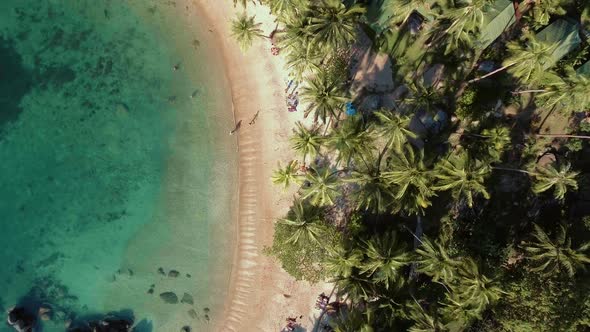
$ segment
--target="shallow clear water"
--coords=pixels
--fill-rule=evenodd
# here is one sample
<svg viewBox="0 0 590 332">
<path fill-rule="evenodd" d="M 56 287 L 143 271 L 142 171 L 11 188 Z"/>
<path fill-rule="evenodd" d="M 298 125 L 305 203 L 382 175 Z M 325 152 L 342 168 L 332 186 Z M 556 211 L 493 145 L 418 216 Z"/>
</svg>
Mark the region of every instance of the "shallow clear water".
<svg viewBox="0 0 590 332">
<path fill-rule="evenodd" d="M 205 33 L 188 28 L 179 16 L 182 10 L 162 2 L 1 0 L 0 5 L 0 241 L 2 245 L 0 253 L 0 306 L 6 310 L 25 295 L 33 295 L 53 307 L 52 320 L 44 322 L 45 331 L 62 330 L 65 321 L 72 316 L 126 309 L 133 310 L 136 320 L 144 320 L 145 331 L 177 330 L 178 325 L 206 326 L 205 308 L 210 308 L 209 316 L 214 319 L 225 295 L 232 255 L 232 201 L 235 197 L 236 161 L 234 156 L 235 142 L 226 133 L 233 120 L 222 75 L 215 77 L 222 69 L 207 44 Z M 180 301 L 186 292 L 194 303 L 167 304 L 158 294 L 174 291 Z M 167 274 L 171 269 L 180 272 L 176 277 L 160 274 L 160 268 Z"/>
</svg>

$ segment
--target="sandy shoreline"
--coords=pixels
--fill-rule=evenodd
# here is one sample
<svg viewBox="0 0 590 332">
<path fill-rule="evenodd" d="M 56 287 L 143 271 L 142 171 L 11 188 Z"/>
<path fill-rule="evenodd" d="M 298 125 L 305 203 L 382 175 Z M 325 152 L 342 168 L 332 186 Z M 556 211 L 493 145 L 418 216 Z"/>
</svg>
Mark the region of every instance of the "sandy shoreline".
<svg viewBox="0 0 590 332">
<path fill-rule="evenodd" d="M 261 253 L 264 246 L 272 244 L 273 220 L 287 213 L 293 193 L 285 193 L 271 183 L 270 178 L 278 161 L 286 162 L 291 155 L 288 139 L 295 122 L 303 118 L 302 112 L 289 113 L 286 109 L 284 92 L 287 76 L 280 58 L 271 56 L 269 40 L 258 40 L 246 54 L 242 54 L 229 32 L 231 18 L 238 12 L 229 1 L 197 0 L 186 1 L 196 7 L 199 18 L 204 18 L 210 32 L 216 35 L 217 46 L 222 53 L 227 76 L 230 84 L 236 122 L 242 120 L 242 128 L 238 131 L 239 185 L 239 201 L 238 205 L 236 251 L 228 297 L 226 301 L 224 318 L 213 326 L 214 331 L 278 331 L 283 327 L 286 316 L 303 315 L 302 324 L 309 332 L 313 326 L 313 317 L 318 315 L 313 306 L 318 293 L 330 287 L 324 284 L 310 285 L 305 282 L 297 282 L 284 271 L 277 262 Z M 265 33 L 270 33 L 275 25 L 266 8 L 259 6 L 250 6 L 249 12 L 256 15 L 257 21 L 262 22 Z M 261 111 L 255 125 L 248 124 L 257 111 Z"/>
</svg>

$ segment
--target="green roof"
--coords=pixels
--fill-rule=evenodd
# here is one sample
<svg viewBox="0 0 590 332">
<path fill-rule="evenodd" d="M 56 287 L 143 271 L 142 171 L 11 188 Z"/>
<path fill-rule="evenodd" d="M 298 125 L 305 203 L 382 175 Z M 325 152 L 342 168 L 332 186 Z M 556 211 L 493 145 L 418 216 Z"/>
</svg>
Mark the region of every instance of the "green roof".
<svg viewBox="0 0 590 332">
<path fill-rule="evenodd" d="M 392 26 L 391 19 L 394 15 L 393 11 L 391 6 L 387 6 L 387 0 L 373 0 L 367 10 L 367 15 L 368 24 L 371 28 L 377 34 L 381 34 L 385 30 L 389 29 Z M 434 19 L 431 15 L 427 13 L 422 6 L 416 6 L 414 11 L 419 14 L 427 20 L 430 21 Z"/>
<path fill-rule="evenodd" d="M 393 15 L 386 9 L 384 5 L 385 0 L 375 0 L 369 5 L 367 12 L 367 16 L 369 23 L 369 25 L 378 35 L 390 26 L 390 20 Z"/>
<path fill-rule="evenodd" d="M 578 68 L 576 72 L 579 74 L 583 75 L 590 76 L 590 61 L 588 61 L 580 67 Z"/>
<path fill-rule="evenodd" d="M 535 35 L 540 42 L 545 42 L 549 44 L 558 44 L 551 56 L 553 60 L 545 64 L 545 68 L 550 68 L 561 59 L 570 52 L 575 49 L 580 45 L 581 41 L 578 31 L 578 24 L 564 19 L 559 19 L 548 26 Z"/>
<path fill-rule="evenodd" d="M 477 47 L 480 49 L 485 49 L 503 33 L 505 29 L 515 22 L 515 13 L 513 3 L 508 0 L 497 0 L 485 9 L 484 23 L 478 43 Z"/>
</svg>

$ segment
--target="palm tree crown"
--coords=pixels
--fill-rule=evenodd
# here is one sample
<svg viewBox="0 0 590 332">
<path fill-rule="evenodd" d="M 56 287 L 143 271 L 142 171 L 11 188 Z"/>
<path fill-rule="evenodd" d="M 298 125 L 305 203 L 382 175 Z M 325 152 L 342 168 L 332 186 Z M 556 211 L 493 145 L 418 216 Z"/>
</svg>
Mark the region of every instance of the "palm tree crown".
<svg viewBox="0 0 590 332">
<path fill-rule="evenodd" d="M 305 203 L 301 200 L 297 198 L 294 201 L 291 211 L 292 213 L 286 218 L 280 219 L 277 221 L 292 228 L 292 236 L 286 241 L 292 243 L 309 243 L 313 242 L 316 244 L 321 244 L 321 240 L 320 238 L 323 232 L 323 228 L 320 223 L 319 212 L 318 208 Z"/>
<path fill-rule="evenodd" d="M 401 269 L 410 261 L 410 254 L 398 240 L 395 231 L 378 236 L 374 236 L 369 240 L 364 242 L 364 249 L 367 259 L 363 261 L 361 270 L 364 274 L 368 274 L 376 282 L 383 283 L 388 290 L 390 286 L 396 285 L 400 286 L 403 281 Z"/>
<path fill-rule="evenodd" d="M 424 151 L 420 149 L 417 153 L 409 144 L 406 144 L 403 153 L 396 153 L 392 156 L 388 166 L 388 170 L 383 172 L 383 176 L 386 182 L 390 185 L 395 186 L 395 199 L 399 201 L 403 209 L 410 214 L 423 214 L 423 210 L 431 205 L 430 198 L 435 195 L 434 191 L 431 186 L 432 180 L 431 172 L 426 166 L 424 162 Z"/>
<path fill-rule="evenodd" d="M 532 234 L 534 239 L 532 242 L 525 243 L 524 248 L 529 255 L 528 259 L 534 264 L 532 271 L 538 272 L 546 277 L 550 277 L 557 271 L 565 271 L 569 276 L 573 276 L 578 268 L 584 268 L 584 264 L 590 264 L 590 257 L 583 253 L 590 248 L 590 241 L 577 249 L 572 248 L 571 238 L 567 236 L 565 227 L 561 224 L 556 237 L 553 241 L 542 228 L 534 223 L 534 230 Z"/>
<path fill-rule="evenodd" d="M 451 154 L 448 158 L 444 159 L 437 163 L 434 176 L 438 179 L 433 189 L 445 191 L 451 190 L 453 198 L 457 200 L 463 198 L 465 198 L 469 207 L 473 207 L 473 197 L 478 194 L 489 200 L 490 196 L 486 189 L 484 182 L 487 177 L 490 173 L 490 167 L 477 160 L 471 159 L 465 151 L 459 154 Z"/>
<path fill-rule="evenodd" d="M 392 112 L 380 111 L 374 113 L 379 120 L 379 124 L 377 132 L 380 136 L 387 139 L 387 146 L 399 152 L 402 152 L 402 146 L 406 143 L 408 138 L 415 138 L 418 136 L 409 129 L 411 118 L 407 116 Z"/>
<path fill-rule="evenodd" d="M 423 273 L 433 278 L 434 281 L 441 280 L 447 284 L 449 284 L 455 279 L 458 269 L 460 266 L 460 262 L 449 255 L 446 248 L 439 241 L 431 242 L 428 238 L 424 237 L 420 240 L 421 246 L 416 249 L 418 256 L 416 262 L 418 265 L 417 271 Z"/>
<path fill-rule="evenodd" d="M 331 80 L 329 76 L 326 72 L 321 71 L 311 79 L 307 80 L 306 84 L 302 89 L 302 100 L 310 105 L 305 112 L 305 117 L 311 112 L 313 112 L 315 121 L 319 118 L 325 123 L 327 118 L 337 118 L 340 114 L 344 105 L 347 100 L 347 96 L 342 87 L 340 82 Z"/>
<path fill-rule="evenodd" d="M 339 195 L 338 186 L 339 188 L 337 172 L 331 172 L 330 168 L 325 167 L 317 170 L 312 168 L 306 173 L 305 180 L 310 184 L 302 188 L 302 199 L 309 199 L 313 205 L 320 206 L 333 205 L 335 198 Z"/>
<path fill-rule="evenodd" d="M 245 12 L 240 15 L 238 15 L 236 19 L 232 20 L 231 29 L 231 35 L 235 38 L 243 52 L 246 51 L 252 44 L 255 39 L 260 37 L 264 37 L 263 31 L 259 28 L 261 24 L 255 22 L 255 16 L 248 16 Z"/>
<path fill-rule="evenodd" d="M 311 6 L 317 16 L 311 17 L 308 31 L 313 35 L 312 44 L 321 49 L 330 50 L 334 50 L 346 48 L 355 40 L 358 16 L 366 11 L 359 4 L 348 8 L 339 0 L 322 0 L 316 5 Z"/>
<path fill-rule="evenodd" d="M 290 139 L 294 150 L 303 156 L 303 162 L 305 162 L 306 157 L 309 156 L 313 158 L 319 153 L 323 139 L 323 138 L 319 133 L 319 127 L 315 127 L 308 130 L 301 122 L 297 122 L 296 125 L 297 129 L 294 131 L 294 135 Z"/>
<path fill-rule="evenodd" d="M 542 193 L 554 187 L 554 195 L 556 199 L 560 200 L 564 199 L 565 195 L 569 189 L 577 190 L 578 187 L 576 178 L 579 173 L 571 170 L 570 171 L 571 165 L 566 163 L 561 165 L 557 168 L 552 165 L 537 168 L 537 172 L 533 174 L 535 181 L 532 189 L 534 193 Z"/>
</svg>

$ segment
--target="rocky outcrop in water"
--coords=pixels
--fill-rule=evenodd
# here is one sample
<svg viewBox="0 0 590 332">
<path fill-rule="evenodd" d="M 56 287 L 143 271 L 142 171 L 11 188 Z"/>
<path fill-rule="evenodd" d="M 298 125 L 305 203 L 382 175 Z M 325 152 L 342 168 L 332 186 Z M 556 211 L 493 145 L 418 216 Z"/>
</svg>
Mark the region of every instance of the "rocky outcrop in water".
<svg viewBox="0 0 590 332">
<path fill-rule="evenodd" d="M 189 294 L 188 293 L 184 293 L 182 299 L 181 298 L 181 303 L 183 303 L 193 305 L 194 303 L 193 297 Z"/>
<path fill-rule="evenodd" d="M 17 331 L 22 332 L 29 332 L 33 331 L 33 328 L 37 322 L 37 318 L 36 315 L 28 311 L 23 307 L 18 307 L 18 306 L 9 311 L 7 320 L 8 324 L 12 327 Z"/>
<path fill-rule="evenodd" d="M 168 273 L 168 277 L 173 277 L 175 278 L 179 276 L 180 275 L 179 271 L 175 270 L 170 270 Z"/>
<path fill-rule="evenodd" d="M 160 298 L 165 302 L 171 304 L 175 304 L 179 302 L 178 296 L 173 292 L 165 292 L 160 294 Z"/>
</svg>

